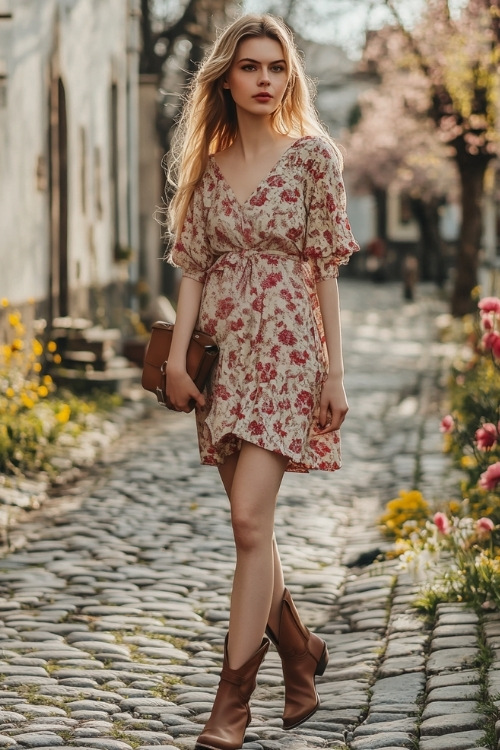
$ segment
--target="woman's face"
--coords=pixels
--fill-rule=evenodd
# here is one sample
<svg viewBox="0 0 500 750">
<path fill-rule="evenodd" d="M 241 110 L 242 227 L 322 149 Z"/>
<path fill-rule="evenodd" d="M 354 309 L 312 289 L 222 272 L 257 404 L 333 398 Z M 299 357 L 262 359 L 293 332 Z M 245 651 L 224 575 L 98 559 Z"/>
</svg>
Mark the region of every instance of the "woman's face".
<svg viewBox="0 0 500 750">
<path fill-rule="evenodd" d="M 267 37 L 250 37 L 241 41 L 237 48 L 234 59 L 223 84 L 224 88 L 229 89 L 237 109 L 255 115 L 271 115 L 280 105 L 286 89 L 289 77 L 289 72 L 285 61 L 281 44 L 275 40 Z"/>
</svg>

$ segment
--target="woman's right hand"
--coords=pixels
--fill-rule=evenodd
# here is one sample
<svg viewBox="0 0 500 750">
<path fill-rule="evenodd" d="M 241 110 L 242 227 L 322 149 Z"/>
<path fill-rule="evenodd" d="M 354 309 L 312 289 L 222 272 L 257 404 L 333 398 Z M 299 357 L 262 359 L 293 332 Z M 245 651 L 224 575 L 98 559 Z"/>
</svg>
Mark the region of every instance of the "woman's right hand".
<svg viewBox="0 0 500 750">
<path fill-rule="evenodd" d="M 167 394 L 174 407 L 178 410 L 183 412 L 188 413 L 192 410 L 191 401 L 195 401 L 198 406 L 203 407 L 205 404 L 205 398 L 199 390 L 185 369 L 170 369 L 167 365 L 166 378 L 166 386 Z"/>
</svg>

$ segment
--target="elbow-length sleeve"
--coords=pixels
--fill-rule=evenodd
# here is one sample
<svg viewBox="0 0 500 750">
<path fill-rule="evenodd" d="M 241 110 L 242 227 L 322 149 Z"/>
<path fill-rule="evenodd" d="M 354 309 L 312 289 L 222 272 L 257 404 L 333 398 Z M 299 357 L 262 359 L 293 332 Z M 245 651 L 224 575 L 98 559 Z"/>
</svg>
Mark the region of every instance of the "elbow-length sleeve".
<svg viewBox="0 0 500 750">
<path fill-rule="evenodd" d="M 307 163 L 306 207 L 307 213 L 307 222 L 304 253 L 305 259 L 310 263 L 316 283 L 329 278 L 338 277 L 339 266 L 348 262 L 351 255 L 360 249 L 353 236 L 346 212 L 346 197 L 342 174 L 340 158 L 334 148 L 326 141 L 317 139 L 314 143 L 314 151 Z"/>
<path fill-rule="evenodd" d="M 208 243 L 205 230 L 206 219 L 203 201 L 202 183 L 195 188 L 182 229 L 167 258 L 170 264 L 181 268 L 185 276 L 201 283 L 205 282 L 207 272 L 213 261 L 213 256 Z"/>
</svg>

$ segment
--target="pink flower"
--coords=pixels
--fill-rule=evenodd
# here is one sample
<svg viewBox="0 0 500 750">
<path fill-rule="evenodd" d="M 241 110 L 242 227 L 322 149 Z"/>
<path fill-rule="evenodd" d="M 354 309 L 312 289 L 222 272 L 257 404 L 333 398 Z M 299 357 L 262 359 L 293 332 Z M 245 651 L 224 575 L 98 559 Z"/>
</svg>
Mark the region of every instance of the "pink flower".
<svg viewBox="0 0 500 750">
<path fill-rule="evenodd" d="M 490 331 L 494 329 L 494 318 L 492 314 L 481 311 L 481 324 L 484 331 Z"/>
<path fill-rule="evenodd" d="M 489 537 L 494 528 L 494 523 L 489 517 L 483 517 L 478 519 L 476 523 L 476 532 L 478 537 L 483 539 Z"/>
<path fill-rule="evenodd" d="M 496 444 L 498 437 L 498 431 L 496 426 L 492 423 L 484 423 L 481 428 L 478 429 L 475 434 L 475 440 L 479 450 L 488 450 Z"/>
<path fill-rule="evenodd" d="M 441 421 L 439 430 L 443 433 L 447 433 L 451 432 L 454 428 L 454 420 L 452 416 L 450 415 L 446 415 Z"/>
<path fill-rule="evenodd" d="M 479 301 L 478 306 L 480 310 L 489 313 L 489 312 L 496 313 L 500 313 L 500 298 L 491 296 L 483 298 Z"/>
<path fill-rule="evenodd" d="M 494 490 L 496 486 L 500 481 L 500 460 L 488 467 L 486 471 L 481 474 L 479 481 L 479 486 L 484 489 L 489 490 Z"/>
<path fill-rule="evenodd" d="M 449 521 L 446 515 L 441 512 L 436 512 L 433 518 L 433 521 L 437 528 L 440 533 L 444 534 L 448 534 L 450 530 L 450 526 Z"/>
<path fill-rule="evenodd" d="M 495 358 L 500 359 L 500 335 L 496 333 L 495 341 L 494 339 L 492 350 L 493 354 Z"/>
<path fill-rule="evenodd" d="M 491 350 L 493 354 L 496 358 L 500 358 L 500 334 L 494 331 L 488 331 L 482 338 L 482 342 L 484 349 L 488 351 Z"/>
</svg>

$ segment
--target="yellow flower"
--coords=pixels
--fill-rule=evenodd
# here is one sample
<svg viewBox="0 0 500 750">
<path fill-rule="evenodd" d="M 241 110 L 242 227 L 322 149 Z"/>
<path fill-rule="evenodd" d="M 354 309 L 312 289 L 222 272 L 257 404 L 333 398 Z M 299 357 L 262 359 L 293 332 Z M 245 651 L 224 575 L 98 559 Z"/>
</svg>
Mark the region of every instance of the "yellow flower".
<svg viewBox="0 0 500 750">
<path fill-rule="evenodd" d="M 33 339 L 32 344 L 33 353 L 38 357 L 42 355 L 43 351 L 43 347 L 40 341 L 36 339 Z"/>
<path fill-rule="evenodd" d="M 50 353 L 52 353 L 56 351 L 57 349 L 57 344 L 53 341 L 49 341 L 47 345 L 47 348 Z"/>
<path fill-rule="evenodd" d="M 35 403 L 34 399 L 29 396 L 25 393 L 21 393 L 21 399 L 23 406 L 27 409 L 32 409 Z"/>
<path fill-rule="evenodd" d="M 386 533 L 396 536 L 403 537 L 407 536 L 417 529 L 423 527 L 425 523 L 430 516 L 430 509 L 427 502 L 419 491 L 415 490 L 408 491 L 400 490 L 398 498 L 394 498 L 386 504 L 386 511 L 382 516 L 379 521 L 385 528 Z"/>
<path fill-rule="evenodd" d="M 53 357 L 53 362 L 56 364 L 60 364 L 62 360 L 61 356 L 59 354 L 55 354 Z"/>
<path fill-rule="evenodd" d="M 5 308 L 8 307 L 9 303 L 8 299 L 4 297 L 0 301 L 0 305 Z"/>
<path fill-rule="evenodd" d="M 66 423 L 69 419 L 71 414 L 71 410 L 69 406 L 70 405 L 64 404 L 56 415 L 56 418 L 58 422 L 62 424 Z"/>
<path fill-rule="evenodd" d="M 477 464 L 476 460 L 473 456 L 465 455 L 461 457 L 460 462 L 460 466 L 465 469 L 471 469 L 476 468 Z"/>
<path fill-rule="evenodd" d="M 448 508 L 450 513 L 453 514 L 457 514 L 460 510 L 461 506 L 459 502 L 458 501 L 450 500 L 448 504 Z"/>
<path fill-rule="evenodd" d="M 9 324 L 11 327 L 15 327 L 19 325 L 20 325 L 21 322 L 20 317 L 18 312 L 14 312 L 9 314 L 8 319 Z"/>
<path fill-rule="evenodd" d="M 47 396 L 49 392 L 46 386 L 44 385 L 40 385 L 37 390 L 38 395 L 42 398 L 43 398 Z"/>
<path fill-rule="evenodd" d="M 12 351 L 19 351 L 23 350 L 24 346 L 24 342 L 21 339 L 17 338 L 12 341 L 11 347 Z"/>
<path fill-rule="evenodd" d="M 41 363 L 37 362 L 36 361 L 33 365 L 33 371 L 37 373 L 41 372 L 42 367 Z"/>
<path fill-rule="evenodd" d="M 51 376 L 49 375 L 45 375 L 43 378 L 43 383 L 48 386 L 49 385 L 51 385 L 53 381 Z"/>
<path fill-rule="evenodd" d="M 15 394 L 15 392 L 13 388 L 9 386 L 9 387 L 6 388 L 5 395 L 9 398 L 13 398 Z"/>
</svg>

